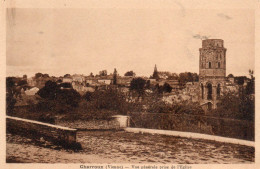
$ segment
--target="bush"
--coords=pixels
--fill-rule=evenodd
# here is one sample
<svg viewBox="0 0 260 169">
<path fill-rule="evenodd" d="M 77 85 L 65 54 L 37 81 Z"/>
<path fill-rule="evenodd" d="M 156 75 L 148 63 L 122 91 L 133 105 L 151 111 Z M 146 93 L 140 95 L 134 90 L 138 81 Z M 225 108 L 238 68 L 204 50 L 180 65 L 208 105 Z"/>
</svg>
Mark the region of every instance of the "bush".
<svg viewBox="0 0 260 169">
<path fill-rule="evenodd" d="M 153 93 L 151 94 L 147 94 L 146 98 L 144 99 L 142 103 L 144 106 L 147 112 L 152 113 L 163 113 L 182 114 L 187 114 L 200 115 L 204 115 L 205 113 L 199 104 L 200 103 L 188 101 L 176 102 L 170 104 L 162 100 L 162 95 L 161 95 L 157 93 L 153 94 Z"/>
<path fill-rule="evenodd" d="M 127 114 L 127 111 L 134 111 L 136 107 L 136 104 L 127 101 L 127 96 L 119 90 L 116 88 L 107 88 L 109 89 L 101 90 L 97 90 L 94 92 L 88 92 L 84 95 L 81 97 L 83 98 L 79 104 L 79 105 L 71 114 L 64 118 L 71 119 L 75 119 L 73 120 L 80 119 L 89 120 L 93 119 L 97 120 L 98 119 L 109 119 L 114 115 L 120 114 L 124 115 Z"/>
<path fill-rule="evenodd" d="M 255 100 L 254 95 L 248 95 L 242 88 L 239 93 L 229 92 L 224 93 L 220 98 L 218 103 L 217 104 L 217 109 L 213 111 L 213 115 L 216 116 L 227 118 L 232 118 L 236 119 L 245 120 L 254 121 L 255 109 Z"/>
<path fill-rule="evenodd" d="M 205 113 L 203 109 L 201 107 L 198 102 L 184 101 L 180 102 L 177 102 L 173 103 L 173 109 L 172 111 L 176 114 L 183 114 L 200 115 L 204 115 Z"/>
<path fill-rule="evenodd" d="M 37 110 L 41 112 L 42 111 L 50 111 L 54 112 L 63 113 L 70 111 L 74 108 L 77 107 L 79 102 L 80 102 L 81 98 L 80 94 L 75 90 L 70 88 L 65 89 L 61 89 L 60 86 L 58 86 L 56 82 L 48 81 L 47 81 L 45 85 L 42 89 L 39 90 L 37 94 L 43 98 L 43 99 L 38 105 Z M 70 85 L 65 85 L 68 86 Z"/>
</svg>

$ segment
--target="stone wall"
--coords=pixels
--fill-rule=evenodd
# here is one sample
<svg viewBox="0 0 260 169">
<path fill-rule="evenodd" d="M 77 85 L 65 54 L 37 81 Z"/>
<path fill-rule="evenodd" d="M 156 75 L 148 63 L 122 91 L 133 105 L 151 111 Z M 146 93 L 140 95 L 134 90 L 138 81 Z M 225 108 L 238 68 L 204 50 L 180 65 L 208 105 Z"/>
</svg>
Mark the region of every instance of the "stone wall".
<svg viewBox="0 0 260 169">
<path fill-rule="evenodd" d="M 60 119 L 56 119 L 55 122 L 55 124 L 68 127 L 77 129 L 82 130 L 104 130 L 119 129 L 127 127 L 129 122 L 129 118 L 127 116 L 123 116 L 120 115 L 112 117 L 110 120 L 76 120 L 72 121 Z"/>
<path fill-rule="evenodd" d="M 214 135 L 226 137 L 242 139 L 247 140 L 254 140 L 255 138 L 254 122 L 243 120 L 228 119 L 212 117 L 208 116 L 193 115 L 183 114 L 179 115 L 175 114 L 159 113 L 130 113 L 130 127 L 143 128 L 153 129 L 168 130 L 181 131 L 198 133 Z"/>
<path fill-rule="evenodd" d="M 12 133 L 21 135 L 35 139 L 39 139 L 44 138 L 44 140 L 52 141 L 52 142 L 60 144 L 67 146 L 75 145 L 76 143 L 76 134 L 77 130 L 66 127 L 59 126 L 41 122 L 25 119 L 15 117 L 7 116 L 6 119 L 6 126 L 7 132 L 11 132 Z"/>
</svg>

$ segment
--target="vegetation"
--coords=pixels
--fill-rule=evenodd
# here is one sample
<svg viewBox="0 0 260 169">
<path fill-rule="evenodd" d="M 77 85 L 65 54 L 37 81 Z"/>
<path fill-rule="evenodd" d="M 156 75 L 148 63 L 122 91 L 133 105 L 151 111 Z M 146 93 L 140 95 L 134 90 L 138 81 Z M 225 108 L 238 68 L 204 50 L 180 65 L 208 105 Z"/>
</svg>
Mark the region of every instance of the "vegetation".
<svg viewBox="0 0 260 169">
<path fill-rule="evenodd" d="M 71 77 L 71 75 L 69 74 L 65 74 L 64 77 L 67 78 Z"/>
<path fill-rule="evenodd" d="M 46 78 L 50 76 L 48 74 L 36 73 L 35 76 L 36 80 L 37 79 L 41 77 L 42 77 Z"/>
<path fill-rule="evenodd" d="M 118 70 L 114 69 L 113 78 L 113 84 L 116 85 L 117 83 L 117 71 Z"/>
<path fill-rule="evenodd" d="M 162 86 L 157 85 L 153 86 L 150 81 L 142 78 L 133 78 L 130 84 L 130 91 L 126 93 L 121 92 L 120 89 L 115 86 L 111 86 L 107 88 L 95 90 L 94 92 L 88 92 L 81 97 L 77 91 L 73 89 L 71 83 L 57 83 L 53 81 L 47 81 L 44 87 L 38 91 L 39 101 L 37 104 L 33 103 L 29 105 L 29 109 L 21 111 L 20 115 L 47 122 L 53 123 L 53 118 L 58 115 L 71 120 L 74 119 L 84 119 L 88 120 L 93 119 L 106 119 L 116 114 L 126 114 L 129 112 L 144 112 L 156 114 L 181 115 L 204 115 L 204 112 L 198 103 L 194 103 L 189 101 L 174 102 L 173 104 L 169 104 L 163 101 L 163 97 L 164 93 L 170 93 L 172 90 L 171 86 L 167 83 Z M 247 79 L 247 87 L 240 86 L 240 90 L 239 93 L 225 93 L 221 96 L 216 110 L 214 110 L 212 116 L 219 117 L 254 121 L 255 102 L 254 96 L 255 90 L 255 79 L 253 75 L 254 72 L 250 70 L 250 79 Z M 7 96 L 6 94 L 7 110 L 8 113 L 15 113 L 14 106 L 21 90 L 23 87 L 27 86 L 27 82 L 23 79 L 19 79 L 11 77 L 6 79 L 6 84 Z M 183 83 L 190 81 L 195 81 L 199 79 L 196 73 L 185 72 L 187 73 L 181 73 L 178 79 Z M 43 77 L 45 74 L 37 73 L 34 77 Z M 115 69 L 114 74 L 114 83 L 116 83 L 116 78 L 117 72 Z M 69 74 L 64 76 L 70 76 Z"/>
<path fill-rule="evenodd" d="M 101 70 L 103 71 L 99 71 L 99 76 L 107 76 L 107 70 Z"/>
<path fill-rule="evenodd" d="M 245 120 L 253 121 L 254 120 L 255 106 L 255 99 L 249 95 L 248 96 L 242 88 L 239 94 L 233 92 L 229 92 L 225 93 L 220 97 L 219 102 L 217 105 L 217 109 L 213 111 L 213 115 L 216 116 L 218 116 L 224 118 L 231 118 Z"/>
<path fill-rule="evenodd" d="M 124 76 L 135 76 L 135 73 L 133 71 L 129 71 L 125 73 Z"/>
<path fill-rule="evenodd" d="M 199 77 L 197 73 L 186 72 L 184 73 L 180 73 L 179 75 L 179 79 L 178 79 L 181 85 L 184 85 L 188 82 L 195 82 L 199 81 Z"/>
<path fill-rule="evenodd" d="M 251 70 L 249 70 L 250 78 L 245 89 L 243 86 L 240 86 L 239 91 L 238 93 L 232 92 L 227 92 L 222 95 L 219 99 L 219 103 L 217 105 L 217 109 L 213 111 L 213 115 L 216 116 L 227 118 L 232 118 L 251 121 L 254 121 L 255 111 L 255 95 L 254 97 L 255 91 L 255 79 L 253 75 L 254 72 Z M 238 78 L 241 79 L 241 84 L 243 84 L 242 81 L 245 78 Z"/>
<path fill-rule="evenodd" d="M 57 85 L 57 82 L 47 81 L 44 87 L 38 91 L 38 95 L 44 99 L 40 104 L 43 104 L 40 106 L 45 106 L 45 110 L 48 110 L 61 113 L 70 111 L 72 109 L 78 106 L 78 104 L 81 98 L 79 93 L 73 89 L 71 88 L 62 89 L 61 86 L 65 86 L 63 84 Z M 66 82 L 65 85 L 66 87 Z"/>
<path fill-rule="evenodd" d="M 16 103 L 16 99 L 14 98 L 15 92 L 15 83 L 13 78 L 9 77 L 6 80 L 6 108 L 7 114 L 12 112 L 15 104 Z"/>
<path fill-rule="evenodd" d="M 145 80 L 142 78 L 136 78 L 132 79 L 132 80 L 130 84 L 130 91 L 136 91 L 138 94 L 138 99 L 139 97 L 144 95 L 145 91 L 146 80 Z"/>
<path fill-rule="evenodd" d="M 156 84 L 154 88 L 154 92 L 161 93 L 159 94 L 166 93 L 171 93 L 172 89 L 172 88 L 168 83 L 164 83 L 164 84 L 165 85 L 161 86 L 158 84 Z"/>
</svg>

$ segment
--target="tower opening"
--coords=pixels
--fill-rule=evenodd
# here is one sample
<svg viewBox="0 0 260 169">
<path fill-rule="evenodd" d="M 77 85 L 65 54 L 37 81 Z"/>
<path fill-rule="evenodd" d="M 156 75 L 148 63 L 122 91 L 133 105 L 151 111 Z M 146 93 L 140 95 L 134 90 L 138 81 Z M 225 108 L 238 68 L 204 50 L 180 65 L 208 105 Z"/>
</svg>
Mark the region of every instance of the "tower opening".
<svg viewBox="0 0 260 169">
<path fill-rule="evenodd" d="M 209 83 L 207 85 L 207 98 L 208 100 L 212 100 L 212 85 L 213 84 Z"/>
<path fill-rule="evenodd" d="M 201 98 L 204 99 L 204 87 L 202 83 L 201 86 Z"/>
<path fill-rule="evenodd" d="M 217 87 L 217 98 L 221 97 L 220 96 L 221 91 L 220 84 L 218 84 Z"/>
<path fill-rule="evenodd" d="M 212 103 L 210 102 L 209 101 L 207 106 L 209 107 L 207 107 L 209 111 L 212 110 Z"/>
<path fill-rule="evenodd" d="M 199 98 L 201 105 L 205 105 L 205 101 L 210 102 L 208 106 L 210 110 L 211 108 L 214 109 L 217 107 L 217 99 L 220 97 L 226 86 L 225 84 L 226 70 L 226 49 L 224 46 L 224 41 L 220 39 L 205 39 L 207 40 L 202 40 L 202 46 L 199 50 L 200 54 L 199 73 L 199 83 L 200 81 L 198 88 L 199 92 L 198 94 L 200 98 Z"/>
</svg>

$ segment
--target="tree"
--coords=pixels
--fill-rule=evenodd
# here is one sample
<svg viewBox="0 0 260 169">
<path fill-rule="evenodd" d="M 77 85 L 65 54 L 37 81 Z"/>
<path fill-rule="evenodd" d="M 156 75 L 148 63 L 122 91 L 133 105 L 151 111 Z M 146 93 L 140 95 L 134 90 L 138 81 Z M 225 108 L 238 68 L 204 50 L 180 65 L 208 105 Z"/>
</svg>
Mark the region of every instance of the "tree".
<svg viewBox="0 0 260 169">
<path fill-rule="evenodd" d="M 49 81 L 46 82 L 44 87 L 38 91 L 38 95 L 43 98 L 51 100 L 54 100 L 59 89 L 57 83 L 49 80 Z"/>
<path fill-rule="evenodd" d="M 236 76 L 234 80 L 235 80 L 235 82 L 239 85 L 243 85 L 245 80 L 248 79 L 246 76 Z"/>
<path fill-rule="evenodd" d="M 147 80 L 146 83 L 145 87 L 146 89 L 150 89 L 151 88 L 151 84 L 150 80 Z"/>
<path fill-rule="evenodd" d="M 41 73 L 36 73 L 35 76 L 36 80 L 37 79 L 43 76 L 43 74 Z"/>
<path fill-rule="evenodd" d="M 25 80 L 20 80 L 17 85 L 19 86 L 23 86 L 27 85 L 27 81 Z"/>
<path fill-rule="evenodd" d="M 233 74 L 230 74 L 226 77 L 231 78 L 235 77 L 234 76 Z"/>
<path fill-rule="evenodd" d="M 73 107 L 77 107 L 81 97 L 79 93 L 76 90 L 72 89 L 68 89 L 66 90 L 57 90 L 55 101 L 60 105 L 65 105 Z"/>
<path fill-rule="evenodd" d="M 138 98 L 142 95 L 144 94 L 144 89 L 146 82 L 144 79 L 139 77 L 140 78 L 133 78 L 131 82 L 130 83 L 130 89 L 131 91 L 135 91 L 139 94 Z"/>
<path fill-rule="evenodd" d="M 117 83 L 117 71 L 118 70 L 114 69 L 113 78 L 113 84 L 116 85 Z"/>
<path fill-rule="evenodd" d="M 71 77 L 71 75 L 69 74 L 65 74 L 64 77 L 67 78 Z"/>
<path fill-rule="evenodd" d="M 60 88 L 67 88 L 68 90 L 68 88 L 72 89 L 73 88 L 71 83 L 65 82 L 66 83 L 62 83 L 57 86 Z"/>
<path fill-rule="evenodd" d="M 59 83 L 62 83 L 62 79 L 59 79 L 55 82 Z"/>
<path fill-rule="evenodd" d="M 27 75 L 23 75 L 23 79 L 27 79 Z"/>
<path fill-rule="evenodd" d="M 7 77 L 6 80 L 6 112 L 8 113 L 12 113 L 14 106 L 16 102 L 16 99 L 14 98 L 15 90 L 15 85 L 14 78 L 12 77 Z"/>
<path fill-rule="evenodd" d="M 47 78 L 50 76 L 47 74 L 43 74 L 42 77 Z"/>
<path fill-rule="evenodd" d="M 94 77 L 93 73 L 91 72 L 89 76 L 92 77 Z"/>
<path fill-rule="evenodd" d="M 87 101 L 92 101 L 93 93 L 88 91 L 81 97 L 83 98 Z"/>
<path fill-rule="evenodd" d="M 81 98 L 79 93 L 75 90 L 71 88 L 61 89 L 61 85 L 57 85 L 57 83 L 52 81 L 47 81 L 42 89 L 39 90 L 37 94 L 41 97 L 45 99 L 44 101 L 40 103 L 41 105 L 39 106 L 41 106 L 48 110 L 59 112 L 66 112 L 70 110 L 72 108 L 77 107 L 79 102 Z"/>
<path fill-rule="evenodd" d="M 135 73 L 131 70 L 132 71 L 128 71 L 123 75 L 126 76 L 135 76 Z"/>
<path fill-rule="evenodd" d="M 167 83 L 164 83 L 163 87 L 163 91 L 166 92 L 170 93 L 172 91 L 172 87 Z"/>
<path fill-rule="evenodd" d="M 249 70 L 250 79 L 248 83 L 247 82 L 246 90 L 246 94 L 250 95 L 251 94 L 255 94 L 255 82 L 254 71 L 253 70 Z"/>
<path fill-rule="evenodd" d="M 167 79 L 170 80 L 178 80 L 179 78 L 177 74 L 176 73 L 172 73 L 171 75 L 170 73 Z"/>
<path fill-rule="evenodd" d="M 102 76 L 107 76 L 107 70 L 103 70 L 99 72 L 99 75 Z"/>
<path fill-rule="evenodd" d="M 181 85 L 184 85 L 188 82 L 194 82 L 199 80 L 199 77 L 197 73 L 186 72 L 184 73 L 180 73 L 179 76 L 179 81 Z"/>
<path fill-rule="evenodd" d="M 217 104 L 217 109 L 214 111 L 215 115 L 222 117 L 228 118 L 232 118 L 246 120 L 254 120 L 255 106 L 255 99 L 246 93 L 243 88 L 241 88 L 241 92 L 237 93 L 233 92 L 226 92 L 219 98 L 219 102 Z"/>
</svg>

